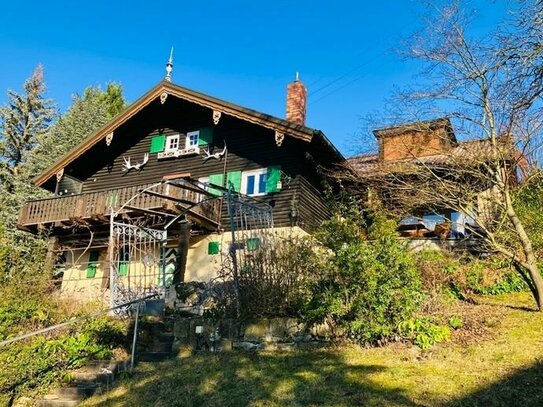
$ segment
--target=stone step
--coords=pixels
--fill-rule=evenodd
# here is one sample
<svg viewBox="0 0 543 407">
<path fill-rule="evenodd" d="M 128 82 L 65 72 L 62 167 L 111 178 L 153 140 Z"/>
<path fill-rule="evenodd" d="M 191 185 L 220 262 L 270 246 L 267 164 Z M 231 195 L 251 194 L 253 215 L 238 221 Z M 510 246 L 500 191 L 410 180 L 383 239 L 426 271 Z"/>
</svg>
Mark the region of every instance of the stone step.
<svg viewBox="0 0 543 407">
<path fill-rule="evenodd" d="M 95 360 L 93 361 L 88 361 L 82 369 L 83 370 L 91 372 L 95 372 L 101 374 L 105 373 L 108 371 L 114 373 L 127 370 L 129 366 L 129 360 L 116 361 L 114 360 Z"/>
<path fill-rule="evenodd" d="M 137 354 L 137 356 L 136 357 L 138 361 L 143 362 L 159 362 L 167 359 L 172 357 L 173 356 L 171 352 L 144 352 Z"/>
<path fill-rule="evenodd" d="M 72 373 L 71 372 L 72 379 L 72 383 L 77 385 L 92 384 L 106 384 L 111 383 L 115 378 L 115 374 L 111 373 L 110 374 L 106 373 L 98 373 L 90 371 L 77 371 Z"/>
<path fill-rule="evenodd" d="M 41 407 L 74 407 L 80 404 L 80 400 L 72 400 L 56 399 L 50 398 L 52 399 L 45 399 L 39 400 L 36 402 L 36 406 Z"/>
<path fill-rule="evenodd" d="M 163 332 L 159 335 L 158 336 L 158 341 L 163 342 L 172 342 L 175 340 L 175 336 L 173 332 Z"/>
<path fill-rule="evenodd" d="M 137 348 L 137 353 L 154 352 L 171 352 L 172 348 L 173 342 L 157 342 L 149 344 L 148 344 L 144 346 L 141 346 Z"/>
<path fill-rule="evenodd" d="M 54 394 L 59 396 L 60 399 L 71 400 L 82 400 L 93 395 L 101 390 L 101 386 L 96 384 L 88 384 L 84 385 L 80 385 L 67 387 L 62 387 L 54 389 Z"/>
</svg>

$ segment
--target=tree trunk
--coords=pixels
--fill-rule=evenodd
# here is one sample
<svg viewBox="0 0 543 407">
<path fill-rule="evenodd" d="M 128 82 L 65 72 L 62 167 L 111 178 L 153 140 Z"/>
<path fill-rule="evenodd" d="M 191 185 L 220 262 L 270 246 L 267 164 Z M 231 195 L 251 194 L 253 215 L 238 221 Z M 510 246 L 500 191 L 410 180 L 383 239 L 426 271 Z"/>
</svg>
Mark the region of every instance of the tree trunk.
<svg viewBox="0 0 543 407">
<path fill-rule="evenodd" d="M 513 225 L 518 236 L 526 259 L 522 265 L 529 273 L 533 286 L 531 290 L 540 312 L 543 312 L 543 278 L 540 273 L 537 264 L 532 245 L 531 240 L 525 230 L 523 225 L 516 212 L 513 206 L 511 198 L 508 189 L 504 193 L 505 196 L 506 212 L 509 219 Z"/>
</svg>

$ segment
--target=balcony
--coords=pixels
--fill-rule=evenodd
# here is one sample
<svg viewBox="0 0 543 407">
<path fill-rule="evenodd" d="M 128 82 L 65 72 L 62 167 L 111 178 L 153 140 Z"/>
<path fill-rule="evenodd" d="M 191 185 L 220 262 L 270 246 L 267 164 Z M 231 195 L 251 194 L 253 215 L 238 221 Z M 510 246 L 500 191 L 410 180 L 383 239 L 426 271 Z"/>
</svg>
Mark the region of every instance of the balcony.
<svg viewBox="0 0 543 407">
<path fill-rule="evenodd" d="M 196 206 L 192 206 L 210 194 L 187 181 L 143 185 L 112 189 L 105 191 L 28 201 L 24 204 L 19 213 L 18 226 L 22 229 L 33 232 L 37 232 L 39 228 L 45 226 L 64 227 L 76 224 L 96 225 L 109 223 L 109 218 L 111 211 L 121 215 L 130 215 L 143 214 L 171 216 L 185 212 L 190 220 L 210 230 L 215 230 L 219 224 L 221 206 L 220 199 L 209 200 Z"/>
</svg>

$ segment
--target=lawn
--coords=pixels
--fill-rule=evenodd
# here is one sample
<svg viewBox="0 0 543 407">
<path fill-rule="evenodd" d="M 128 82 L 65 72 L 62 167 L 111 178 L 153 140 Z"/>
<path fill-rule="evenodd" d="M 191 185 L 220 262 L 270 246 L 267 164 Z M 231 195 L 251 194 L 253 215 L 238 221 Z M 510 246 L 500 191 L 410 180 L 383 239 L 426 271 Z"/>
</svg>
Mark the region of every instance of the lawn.
<svg viewBox="0 0 543 407">
<path fill-rule="evenodd" d="M 476 305 L 457 304 L 450 309 L 465 320 L 464 328 L 454 333 L 452 342 L 440 345 L 424 352 L 415 347 L 398 343 L 379 348 L 365 348 L 348 347 L 309 352 L 292 352 L 200 354 L 156 364 L 140 364 L 133 376 L 120 381 L 111 391 L 86 401 L 83 406 L 331 406 L 543 406 L 543 314 L 534 311 L 532 300 L 527 292 L 508 296 L 476 298 Z"/>
</svg>

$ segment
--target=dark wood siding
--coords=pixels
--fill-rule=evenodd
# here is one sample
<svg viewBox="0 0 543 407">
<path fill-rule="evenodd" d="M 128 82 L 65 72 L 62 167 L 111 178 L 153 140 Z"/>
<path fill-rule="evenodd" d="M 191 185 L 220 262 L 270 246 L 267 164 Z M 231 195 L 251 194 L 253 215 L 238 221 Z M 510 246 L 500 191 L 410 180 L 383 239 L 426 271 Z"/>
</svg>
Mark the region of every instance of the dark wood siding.
<svg viewBox="0 0 543 407">
<path fill-rule="evenodd" d="M 76 160 L 65 169 L 66 173 L 83 181 L 83 194 L 115 188 L 159 182 L 163 177 L 173 174 L 187 174 L 196 179 L 207 176 L 232 171 L 247 171 L 280 164 L 283 175 L 281 191 L 260 198 L 274 205 L 274 222 L 277 227 L 299 225 L 308 231 L 326 217 L 327 212 L 319 190 L 322 184 L 316 168 L 323 161 L 327 161 L 328 157 L 319 156 L 320 148 L 316 148 L 314 144 L 286 136 L 280 148 L 276 145 L 274 131 L 225 115 L 220 120 L 217 126 L 212 123 L 212 110 L 170 96 L 163 106 L 157 99 L 127 122 L 115 130 L 113 140 L 109 147 L 103 141 Z M 145 153 L 149 153 L 152 137 L 158 134 L 182 134 L 208 127 L 213 127 L 212 152 L 220 152 L 226 142 L 228 153 L 222 160 L 209 159 L 204 163 L 203 155 L 157 160 L 157 153 L 150 153 L 148 162 L 141 171 L 123 172 L 123 157 L 130 158 L 132 165 L 143 160 Z M 223 208 L 223 226 L 228 227 L 225 202 Z M 182 147 L 185 140 L 180 140 Z"/>
<path fill-rule="evenodd" d="M 325 202 L 321 191 L 317 190 L 314 186 L 303 177 L 299 177 L 299 195 L 300 197 L 298 205 L 298 222 L 301 227 L 308 232 L 311 232 L 330 216 L 329 210 Z"/>
</svg>

